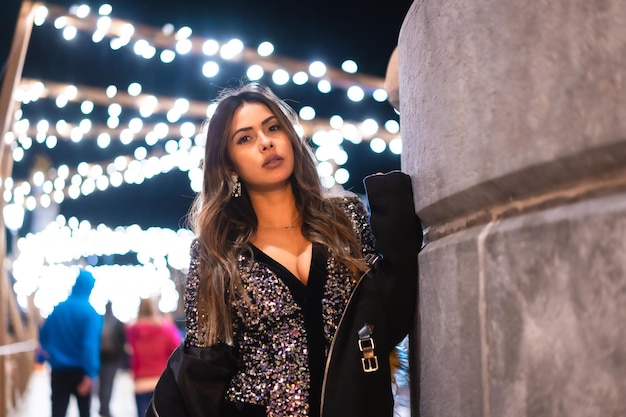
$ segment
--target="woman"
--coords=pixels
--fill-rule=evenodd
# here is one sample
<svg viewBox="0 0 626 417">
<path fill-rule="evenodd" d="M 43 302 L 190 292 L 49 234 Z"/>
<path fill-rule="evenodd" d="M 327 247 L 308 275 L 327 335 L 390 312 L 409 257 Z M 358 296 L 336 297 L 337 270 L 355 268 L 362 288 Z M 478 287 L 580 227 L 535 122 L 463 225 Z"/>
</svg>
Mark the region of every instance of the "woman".
<svg viewBox="0 0 626 417">
<path fill-rule="evenodd" d="M 140 301 L 137 320 L 126 328 L 126 338 L 130 353 L 129 352 L 130 367 L 134 384 L 135 396 L 138 416 L 144 416 L 153 394 L 154 389 L 171 353 L 179 345 L 181 338 L 180 332 L 172 322 L 163 318 L 159 313 L 152 299 L 148 298 Z"/>
<path fill-rule="evenodd" d="M 267 88 L 253 83 L 222 93 L 207 129 L 203 187 L 191 214 L 197 237 L 192 245 L 185 299 L 187 336 L 183 347 L 175 354 L 161 380 L 148 415 L 259 416 L 391 416 L 393 411 L 389 362 L 383 359 L 409 331 L 415 310 L 417 267 L 417 254 L 421 241 L 421 228 L 414 212 L 410 179 L 400 172 L 369 177 L 366 182 L 372 208 L 372 230 L 382 238 L 375 245 L 365 208 L 357 196 L 351 194 L 329 198 L 323 195 L 312 152 L 293 127 L 298 123 L 294 111 Z M 374 273 L 360 279 L 380 251 L 384 255 Z M 238 365 L 229 372 L 235 357 Z"/>
</svg>

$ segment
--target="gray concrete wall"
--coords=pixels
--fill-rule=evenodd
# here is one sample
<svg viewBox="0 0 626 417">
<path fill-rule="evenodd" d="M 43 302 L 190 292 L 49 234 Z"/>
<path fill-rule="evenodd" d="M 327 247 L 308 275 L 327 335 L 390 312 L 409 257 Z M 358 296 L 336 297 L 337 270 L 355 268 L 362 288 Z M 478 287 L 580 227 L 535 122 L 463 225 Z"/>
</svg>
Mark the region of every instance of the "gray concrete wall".
<svg viewBox="0 0 626 417">
<path fill-rule="evenodd" d="M 402 168 L 413 176 L 418 213 L 429 228 L 429 243 L 420 256 L 421 349 L 420 358 L 420 408 L 422 416 L 626 416 L 626 28 L 626 3 L 621 0 L 564 0 L 525 2 L 509 0 L 439 1 L 415 1 L 404 22 L 398 44 L 400 115 L 404 143 Z"/>
</svg>

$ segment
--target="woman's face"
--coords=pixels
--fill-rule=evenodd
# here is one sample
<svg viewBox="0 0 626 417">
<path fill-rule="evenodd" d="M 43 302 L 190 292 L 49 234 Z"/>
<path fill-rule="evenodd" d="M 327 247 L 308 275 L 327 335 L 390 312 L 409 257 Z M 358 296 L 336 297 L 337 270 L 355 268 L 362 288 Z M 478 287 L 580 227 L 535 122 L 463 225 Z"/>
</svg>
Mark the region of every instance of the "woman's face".
<svg viewBox="0 0 626 417">
<path fill-rule="evenodd" d="M 267 106 L 259 103 L 245 103 L 234 113 L 228 140 L 228 154 L 233 164 L 234 171 L 245 185 L 249 193 L 264 192 L 281 189 L 287 186 L 294 167 L 293 146 L 287 134 L 276 117 Z"/>
</svg>

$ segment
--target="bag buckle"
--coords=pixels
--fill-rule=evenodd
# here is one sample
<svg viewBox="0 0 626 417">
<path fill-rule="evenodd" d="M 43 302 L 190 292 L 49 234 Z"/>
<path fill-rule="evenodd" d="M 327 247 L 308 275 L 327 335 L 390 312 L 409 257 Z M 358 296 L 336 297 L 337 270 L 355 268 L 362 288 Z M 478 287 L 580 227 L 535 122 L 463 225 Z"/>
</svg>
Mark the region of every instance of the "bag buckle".
<svg viewBox="0 0 626 417">
<path fill-rule="evenodd" d="M 373 332 L 373 326 L 366 323 L 358 333 L 359 335 L 358 345 L 363 357 L 361 358 L 363 371 L 366 373 L 374 372 L 378 370 L 378 360 L 374 350 L 375 346 L 374 341 L 371 335 Z"/>
<path fill-rule="evenodd" d="M 371 268 L 373 268 L 379 260 L 380 259 L 380 255 L 376 253 L 371 253 L 370 251 L 364 258 L 364 259 L 367 265 Z"/>
</svg>

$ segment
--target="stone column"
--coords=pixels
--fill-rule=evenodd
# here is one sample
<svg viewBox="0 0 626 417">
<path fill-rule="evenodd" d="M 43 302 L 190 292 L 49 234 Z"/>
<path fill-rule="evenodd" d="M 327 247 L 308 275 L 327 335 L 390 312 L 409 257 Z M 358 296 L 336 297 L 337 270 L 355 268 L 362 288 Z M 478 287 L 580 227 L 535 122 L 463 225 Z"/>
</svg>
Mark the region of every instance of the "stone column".
<svg viewBox="0 0 626 417">
<path fill-rule="evenodd" d="M 400 116 L 404 141 L 402 167 L 413 177 L 417 211 L 428 229 L 429 243 L 420 255 L 420 328 L 415 329 L 422 347 L 413 359 L 419 359 L 419 408 L 421 417 L 626 416 L 626 3 L 622 0 L 560 0 L 525 2 L 514 0 L 415 0 L 401 28 L 398 48 Z"/>
</svg>

